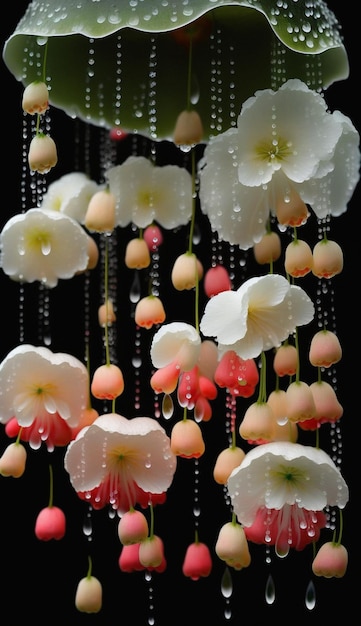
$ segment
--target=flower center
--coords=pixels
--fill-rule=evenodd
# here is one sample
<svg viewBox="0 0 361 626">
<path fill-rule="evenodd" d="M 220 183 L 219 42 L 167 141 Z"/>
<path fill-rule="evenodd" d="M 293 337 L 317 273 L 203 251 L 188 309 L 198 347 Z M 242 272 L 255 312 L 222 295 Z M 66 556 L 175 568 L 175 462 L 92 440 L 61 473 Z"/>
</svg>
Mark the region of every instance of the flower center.
<svg viewBox="0 0 361 626">
<path fill-rule="evenodd" d="M 40 249 L 42 254 L 46 256 L 50 253 L 51 249 L 51 238 L 48 232 L 37 229 L 33 229 L 28 235 L 28 247 L 36 249 Z"/>
<path fill-rule="evenodd" d="M 278 161 L 279 162 L 284 160 L 292 154 L 291 147 L 292 144 L 280 137 L 274 138 L 271 142 L 267 141 L 261 141 L 256 148 L 256 153 L 259 159 L 267 162 L 270 164 L 273 162 Z"/>
</svg>

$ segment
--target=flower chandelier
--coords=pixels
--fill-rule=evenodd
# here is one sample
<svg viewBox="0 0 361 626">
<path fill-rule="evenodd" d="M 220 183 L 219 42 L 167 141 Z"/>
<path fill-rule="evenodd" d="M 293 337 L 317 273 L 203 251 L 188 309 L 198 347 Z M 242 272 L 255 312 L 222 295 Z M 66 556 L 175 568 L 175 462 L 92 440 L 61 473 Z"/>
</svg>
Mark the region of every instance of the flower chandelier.
<svg viewBox="0 0 361 626">
<path fill-rule="evenodd" d="M 303 592 L 307 612 L 317 608 L 317 585 L 320 578 L 342 578 L 347 571 L 348 553 L 342 538 L 349 489 L 342 472 L 342 406 L 337 387 L 337 369 L 343 356 L 337 330 L 334 279 L 344 271 L 343 252 L 332 227 L 346 211 L 360 178 L 359 134 L 350 119 L 327 104 L 327 88 L 349 76 L 348 60 L 337 19 L 324 0 L 281 2 L 270 0 L 113 1 L 33 0 L 2 50 L 6 66 L 23 86 L 23 151 L 21 208 L 2 225 L 0 268 L 7 282 L 16 287 L 19 333 L 0 363 L 0 422 L 3 426 L 0 475 L 24 480 L 31 472 L 33 456 L 44 458 L 50 490 L 48 506 L 37 511 L 34 532 L 37 542 L 65 541 L 69 524 L 75 524 L 87 558 L 74 576 L 73 613 L 105 613 L 107 591 L 96 562 L 107 537 L 91 530 L 104 512 L 106 533 L 115 532 L 117 549 L 108 555 L 134 595 L 147 583 L 146 624 L 158 623 L 157 588 L 172 567 L 194 585 L 217 581 L 224 623 L 236 615 L 238 580 L 246 590 L 248 574 L 255 568 L 266 576 L 260 593 L 270 611 L 281 585 L 274 574 L 275 562 L 281 562 L 283 575 L 294 553 L 307 553 L 308 583 Z M 57 136 L 55 119 L 59 111 L 68 118 L 74 138 Z M 57 506 L 60 474 L 68 494 L 64 506 Z M 180 603 L 177 588 L 167 589 L 170 603 Z M 36 331 L 29 325 L 27 315 L 37 318 Z M 71 303 L 72 314 L 58 314 Z"/>
</svg>

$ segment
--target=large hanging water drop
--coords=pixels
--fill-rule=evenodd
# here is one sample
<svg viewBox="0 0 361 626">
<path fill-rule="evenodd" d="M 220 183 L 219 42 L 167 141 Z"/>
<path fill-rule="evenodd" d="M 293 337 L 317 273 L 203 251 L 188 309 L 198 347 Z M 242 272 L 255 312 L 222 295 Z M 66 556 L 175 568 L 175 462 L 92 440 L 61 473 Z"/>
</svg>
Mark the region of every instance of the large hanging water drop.
<svg viewBox="0 0 361 626">
<path fill-rule="evenodd" d="M 305 599 L 305 604 L 307 609 L 309 610 L 313 610 L 316 604 L 316 592 L 314 584 L 312 580 L 311 580 L 308 585 L 306 590 Z"/>
<path fill-rule="evenodd" d="M 265 598 L 268 605 L 270 605 L 274 603 L 275 599 L 275 587 L 273 579 L 271 575 L 269 575 L 266 583 L 265 592 Z"/>
</svg>

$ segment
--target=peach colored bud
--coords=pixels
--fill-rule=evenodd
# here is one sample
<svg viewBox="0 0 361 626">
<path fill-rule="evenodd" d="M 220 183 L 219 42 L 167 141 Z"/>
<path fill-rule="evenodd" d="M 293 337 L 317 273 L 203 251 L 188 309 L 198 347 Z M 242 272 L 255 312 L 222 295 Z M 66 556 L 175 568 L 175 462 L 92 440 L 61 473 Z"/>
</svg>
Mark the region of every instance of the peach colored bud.
<svg viewBox="0 0 361 626">
<path fill-rule="evenodd" d="M 284 344 L 278 348 L 275 354 L 273 361 L 273 366 L 274 370 L 279 377 L 288 376 L 292 376 L 296 373 L 299 359 L 298 354 L 296 347 L 290 344 Z"/>
<path fill-rule="evenodd" d="M 118 537 L 123 545 L 129 545 L 138 543 L 143 541 L 148 537 L 149 531 L 147 519 L 141 511 L 134 510 L 130 510 L 123 514 L 118 523 Z"/>
<path fill-rule="evenodd" d="M 289 421 L 294 422 L 300 422 L 317 417 L 316 416 L 316 407 L 311 389 L 309 385 L 302 381 L 293 381 L 288 387 L 286 391 L 287 397 L 287 416 Z"/>
<path fill-rule="evenodd" d="M 163 243 L 163 235 L 161 230 L 159 226 L 154 224 L 150 224 L 143 232 L 143 237 L 147 244 L 150 251 L 155 250 Z"/>
<path fill-rule="evenodd" d="M 203 277 L 203 267 L 202 265 L 194 253 L 187 252 L 180 255 L 176 260 L 173 266 L 171 277 L 172 283 L 175 288 L 180 291 L 193 289 L 198 281 Z M 198 272 L 198 278 L 196 277 Z"/>
<path fill-rule="evenodd" d="M 101 305 L 98 310 L 98 317 L 99 325 L 104 329 L 105 325 L 110 326 L 116 321 L 116 316 L 113 305 L 112 301 L 108 298 L 107 302 Z"/>
<path fill-rule="evenodd" d="M 49 94 L 47 86 L 43 81 L 34 81 L 28 85 L 27 85 L 23 93 L 22 103 L 22 107 L 25 112 L 31 115 L 37 114 L 42 115 L 49 107 Z"/>
<path fill-rule="evenodd" d="M 25 448 L 22 444 L 17 442 L 12 442 L 14 443 L 9 444 L 5 450 L 0 458 L 0 474 L 5 477 L 11 476 L 15 478 L 18 478 L 22 476 L 25 470 L 26 463 L 27 457 L 27 452 Z"/>
<path fill-rule="evenodd" d="M 208 270 L 205 275 L 204 282 L 204 290 L 206 294 L 209 298 L 221 292 L 226 291 L 231 289 L 231 282 L 229 274 L 227 270 L 224 266 L 220 265 L 216 265 Z"/>
<path fill-rule="evenodd" d="M 49 172 L 57 163 L 58 159 L 56 145 L 53 139 L 48 135 L 40 133 L 33 137 L 32 142 L 31 140 L 28 156 L 28 161 L 30 169 L 44 174 Z"/>
<path fill-rule="evenodd" d="M 135 321 L 138 326 L 148 329 L 152 328 L 153 325 L 161 324 L 165 321 L 166 317 L 165 311 L 162 302 L 158 296 L 150 295 L 139 300 L 135 309 Z"/>
<path fill-rule="evenodd" d="M 177 422 L 173 427 L 171 433 L 171 451 L 178 456 L 186 458 L 198 458 L 202 456 L 205 450 L 205 444 L 203 438 L 201 429 L 198 423 L 191 419 L 184 419 Z"/>
<path fill-rule="evenodd" d="M 261 265 L 265 264 L 269 264 L 279 259 L 281 255 L 281 240 L 278 232 L 270 231 L 263 235 L 260 241 L 254 244 L 253 249 L 254 256 L 256 261 Z"/>
<path fill-rule="evenodd" d="M 197 365 L 198 365 L 200 375 L 209 379 L 209 380 L 213 380 L 215 372 L 217 368 L 218 362 L 218 349 L 216 343 L 212 340 L 203 340 L 200 347 Z"/>
<path fill-rule="evenodd" d="M 326 542 L 319 549 L 312 563 L 312 570 L 315 575 L 327 578 L 331 578 L 333 577 L 340 578 L 344 576 L 346 572 L 348 564 L 348 552 L 344 545 L 331 542 Z"/>
<path fill-rule="evenodd" d="M 164 547 L 162 539 L 158 535 L 153 535 L 147 538 L 139 544 L 139 560 L 142 565 L 146 568 L 150 567 L 155 568 L 161 565 L 162 561 L 164 557 Z"/>
<path fill-rule="evenodd" d="M 59 540 L 64 537 L 66 529 L 66 520 L 64 512 L 59 507 L 53 506 L 48 506 L 41 510 L 37 517 L 35 527 L 35 534 L 38 539 L 44 541 L 48 541 L 52 539 Z"/>
<path fill-rule="evenodd" d="M 309 353 L 309 359 L 311 364 L 316 367 L 325 367 L 327 368 L 334 364 L 338 363 L 342 357 L 342 349 L 338 337 L 332 331 L 326 330 L 321 330 L 314 335 L 311 341 Z"/>
<path fill-rule="evenodd" d="M 320 380 L 313 383 L 310 386 L 313 396 L 316 408 L 316 412 L 315 419 L 320 422 L 336 422 L 343 414 L 343 408 L 338 399 L 334 389 L 328 382 Z"/>
<path fill-rule="evenodd" d="M 115 226 L 115 214 L 116 200 L 114 194 L 107 189 L 103 189 L 96 192 L 91 198 L 88 205 L 85 217 L 84 224 L 88 230 L 100 233 L 107 233 L 112 232 Z"/>
<path fill-rule="evenodd" d="M 247 408 L 242 421 L 239 427 L 239 433 L 242 439 L 252 442 L 271 441 L 273 436 L 274 418 L 272 407 L 265 402 L 254 402 Z"/>
<path fill-rule="evenodd" d="M 327 239 L 323 239 L 316 244 L 313 249 L 313 265 L 312 272 L 316 277 L 329 279 L 336 275 L 341 273 L 343 269 L 343 253 L 342 249 L 338 243 Z"/>
<path fill-rule="evenodd" d="M 77 587 L 75 599 L 75 607 L 81 612 L 90 614 L 93 613 L 98 613 L 102 607 L 102 586 L 99 580 L 93 576 L 87 576 L 80 580 Z"/>
<path fill-rule="evenodd" d="M 274 422 L 272 440 L 275 441 L 289 441 L 295 443 L 298 438 L 298 431 L 297 424 L 287 420 L 287 400 L 286 391 L 278 389 L 271 392 L 267 400 L 267 404 L 271 407 L 274 415 Z"/>
<path fill-rule="evenodd" d="M 146 242 L 143 238 L 134 238 L 128 242 L 126 249 L 125 256 L 125 262 L 126 266 L 130 269 L 142 269 L 147 267 L 150 265 L 151 259 L 149 250 L 148 246 Z"/>
<path fill-rule="evenodd" d="M 291 189 L 288 195 L 277 202 L 276 207 L 276 214 L 279 225 L 296 227 L 300 226 L 306 222 L 309 214 L 306 204 L 303 201 L 296 190 Z"/>
<path fill-rule="evenodd" d="M 124 392 L 124 381 L 121 369 L 116 364 L 105 364 L 98 367 L 94 372 L 91 384 L 91 391 L 94 397 L 98 399 L 113 400 Z"/>
<path fill-rule="evenodd" d="M 219 532 L 215 547 L 215 551 L 218 557 L 225 562 L 229 566 L 237 570 L 250 566 L 251 560 L 247 539 L 243 528 L 239 523 L 227 522 L 221 528 Z"/>
<path fill-rule="evenodd" d="M 218 454 L 215 465 L 213 471 L 213 475 L 214 479 L 217 484 L 225 485 L 233 469 L 239 466 L 243 460 L 245 456 L 245 452 L 239 447 L 235 446 L 236 447 L 229 447 L 223 450 Z"/>
<path fill-rule="evenodd" d="M 175 144 L 180 146 L 185 145 L 189 146 L 197 144 L 201 142 L 203 135 L 203 127 L 201 119 L 198 113 L 194 110 L 184 110 L 179 115 L 176 122 L 173 138 Z"/>
<path fill-rule="evenodd" d="M 286 272 L 290 275 L 297 278 L 305 276 L 312 270 L 313 264 L 313 258 L 312 251 L 308 243 L 302 240 L 297 239 L 289 243 L 285 251 L 285 259 L 284 264 Z"/>
<path fill-rule="evenodd" d="M 77 426 L 71 429 L 72 433 L 72 439 L 74 439 L 80 431 L 83 428 L 92 424 L 99 415 L 98 411 L 91 407 L 82 410 L 79 422 Z"/>
</svg>

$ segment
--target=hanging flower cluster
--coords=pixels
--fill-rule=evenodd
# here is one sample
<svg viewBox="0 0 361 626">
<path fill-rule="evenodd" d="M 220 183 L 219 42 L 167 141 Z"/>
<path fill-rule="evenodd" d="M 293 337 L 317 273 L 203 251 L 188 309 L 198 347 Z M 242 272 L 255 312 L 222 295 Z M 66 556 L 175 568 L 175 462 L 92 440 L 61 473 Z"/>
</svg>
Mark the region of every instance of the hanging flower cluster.
<svg viewBox="0 0 361 626">
<path fill-rule="evenodd" d="M 102 163 L 102 180 L 98 183 L 83 172 L 72 171 L 49 184 L 37 205 L 9 219 L 0 234 L 0 266 L 7 276 L 21 284 L 39 282 L 42 287 L 55 288 L 59 281 L 94 270 L 102 253 L 101 291 L 98 318 L 103 350 L 101 361 L 85 365 L 73 356 L 22 342 L 0 362 L 0 419 L 9 438 L 15 438 L 0 457 L 0 475 L 19 478 L 26 471 L 27 449 L 65 447 L 64 466 L 75 494 L 95 511 L 109 507 L 116 514 L 121 551 L 118 562 L 121 572 L 145 570 L 163 573 L 167 566 L 164 541 L 154 530 L 154 508 L 165 503 L 180 461 L 197 463 L 207 450 L 207 422 L 218 420 L 229 444 L 219 443 L 212 479 L 226 493 L 226 515 L 212 548 L 201 540 L 201 523 L 184 553 L 182 573 L 194 581 L 211 575 L 214 556 L 236 571 L 252 566 L 252 543 L 273 546 L 280 557 L 318 541 L 329 526 L 329 507 L 337 507 L 341 514 L 348 501 L 348 488 L 339 468 L 322 448 L 301 443 L 302 435 L 316 434 L 324 423 L 337 423 L 344 413 L 332 384 L 322 378 L 325 371 L 340 361 L 343 353 L 336 334 L 327 328 L 314 332 L 310 341 L 300 350 L 299 333 L 315 320 L 316 304 L 297 281 L 309 276 L 328 281 L 343 271 L 343 252 L 329 237 L 324 222 L 345 212 L 360 175 L 359 135 L 350 120 L 339 111 L 329 112 L 324 96 L 295 77 L 275 89 L 261 89 L 243 103 L 236 125 L 210 138 L 196 169 L 195 160 L 186 166 L 156 164 L 156 159 L 132 154 L 121 163 Z M 116 407 L 128 385 L 128 371 L 117 363 L 129 355 L 117 353 L 118 308 L 115 264 L 110 245 L 114 232 L 130 228 L 135 232 L 126 243 L 122 265 L 151 284 L 145 296 L 134 298 L 131 316 L 138 337 L 150 336 L 145 360 L 147 375 L 139 374 L 135 396 L 143 385 L 154 399 L 155 416 L 124 416 Z M 245 251 L 252 249 L 257 266 L 268 266 L 257 276 L 227 271 L 221 258 L 202 261 L 193 250 L 197 207 L 218 242 Z M 31 172 L 46 173 L 57 164 L 56 146 L 50 136 L 39 131 L 40 120 L 49 107 L 47 85 L 35 80 L 24 92 L 23 111 L 38 116 L 38 128 L 29 148 L 28 161 Z M 186 251 L 167 261 L 170 294 L 186 291 L 194 295 L 193 323 L 180 306 L 177 320 L 167 318 L 158 272 L 164 231 L 174 231 L 190 226 Z M 322 545 L 311 566 L 316 576 L 344 576 L 348 554 L 340 539 Z M 182 111 L 175 124 L 174 143 L 188 155 L 203 138 L 203 125 L 198 112 Z M 51 500 L 37 518 L 35 533 L 39 540 L 62 539 L 66 528 L 65 514 Z M 92 575 L 91 559 L 87 576 L 80 580 L 74 605 L 80 612 L 97 613 L 102 607 L 102 583 Z M 311 216 L 319 221 L 323 237 L 312 246 L 299 235 Z M 301 378 L 301 354 L 317 374 L 311 383 Z M 199 312 L 201 283 L 205 297 L 203 310 Z M 287 238 L 283 259 L 280 232 Z M 162 412 L 155 410 L 162 395 Z M 217 403 L 224 397 L 225 404 L 220 411 Z M 270 384 L 269 365 L 276 383 Z"/>
</svg>

